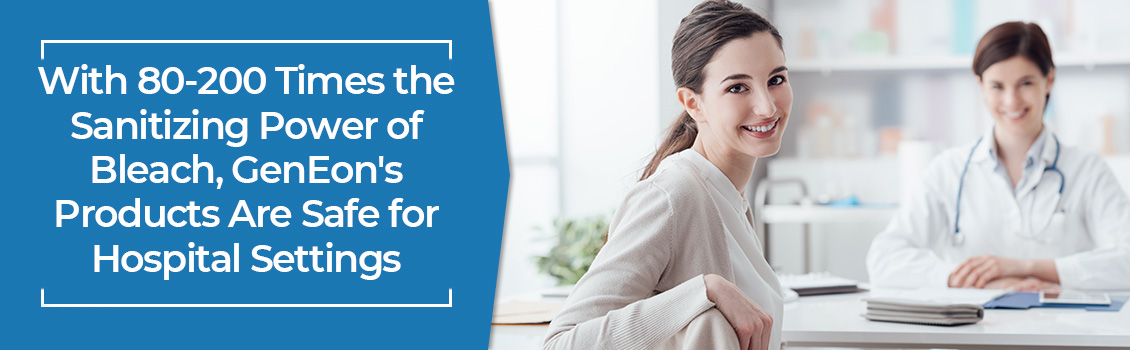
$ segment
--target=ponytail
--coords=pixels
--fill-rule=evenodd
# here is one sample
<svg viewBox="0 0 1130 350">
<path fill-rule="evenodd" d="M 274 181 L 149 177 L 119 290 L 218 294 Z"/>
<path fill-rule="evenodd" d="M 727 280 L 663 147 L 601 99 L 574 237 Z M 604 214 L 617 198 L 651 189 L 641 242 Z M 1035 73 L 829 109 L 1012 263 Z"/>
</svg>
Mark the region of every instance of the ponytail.
<svg viewBox="0 0 1130 350">
<path fill-rule="evenodd" d="M 640 181 L 644 180 L 654 174 L 662 160 L 671 155 L 690 148 L 693 144 L 697 136 L 697 124 L 691 117 L 688 112 L 683 111 L 677 119 L 670 127 L 669 132 L 644 170 L 642 175 Z"/>
</svg>

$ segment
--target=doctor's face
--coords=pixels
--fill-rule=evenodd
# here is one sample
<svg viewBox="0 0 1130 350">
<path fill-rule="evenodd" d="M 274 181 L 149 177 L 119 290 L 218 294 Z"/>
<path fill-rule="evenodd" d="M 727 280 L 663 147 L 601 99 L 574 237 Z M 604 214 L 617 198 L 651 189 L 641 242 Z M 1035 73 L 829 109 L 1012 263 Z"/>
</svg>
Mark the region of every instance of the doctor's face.
<svg viewBox="0 0 1130 350">
<path fill-rule="evenodd" d="M 777 42 L 770 33 L 762 32 L 745 38 L 732 40 L 721 47 L 704 67 L 701 93 L 694 94 L 695 103 L 688 105 L 688 111 L 698 124 L 699 136 L 705 146 L 731 156 L 765 157 L 778 152 L 791 109 L 793 97 L 788 78 L 784 55 Z M 685 87 L 681 93 L 692 93 Z"/>
<path fill-rule="evenodd" d="M 1046 97 L 1050 92 L 1054 79 L 1054 67 L 1045 77 L 1038 66 L 1025 57 L 1019 55 L 998 62 L 985 69 L 978 81 L 984 96 L 988 109 L 993 117 L 996 127 L 1005 132 L 1018 136 L 1029 136 L 1033 137 L 1039 133 L 1042 127 L 1042 120 L 1046 103 Z"/>
</svg>

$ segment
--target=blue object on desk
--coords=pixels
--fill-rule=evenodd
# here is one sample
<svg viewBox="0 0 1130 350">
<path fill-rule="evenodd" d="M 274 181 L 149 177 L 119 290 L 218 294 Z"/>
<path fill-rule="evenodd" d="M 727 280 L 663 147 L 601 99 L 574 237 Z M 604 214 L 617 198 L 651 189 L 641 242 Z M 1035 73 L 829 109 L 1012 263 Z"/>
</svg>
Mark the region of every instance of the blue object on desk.
<svg viewBox="0 0 1130 350">
<path fill-rule="evenodd" d="M 860 201 L 858 196 L 854 194 L 851 194 L 844 197 L 837 199 L 825 204 L 825 205 L 829 206 L 838 207 L 851 207 L 860 205 Z"/>
<path fill-rule="evenodd" d="M 1028 309 L 1032 307 L 1059 308 L 1082 308 L 1088 311 L 1111 311 L 1118 312 L 1130 297 L 1126 295 L 1111 296 L 1111 305 L 1083 305 L 1061 304 L 1046 304 L 1040 303 L 1038 293 L 1034 292 L 1015 292 L 998 298 L 983 305 L 985 309 Z"/>
</svg>

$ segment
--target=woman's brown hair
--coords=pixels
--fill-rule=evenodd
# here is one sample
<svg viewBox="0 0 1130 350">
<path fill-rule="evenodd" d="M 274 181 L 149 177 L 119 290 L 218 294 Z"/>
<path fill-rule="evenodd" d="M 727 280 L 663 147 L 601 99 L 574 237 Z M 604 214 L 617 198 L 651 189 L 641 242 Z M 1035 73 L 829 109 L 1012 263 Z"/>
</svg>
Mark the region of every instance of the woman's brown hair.
<svg viewBox="0 0 1130 350">
<path fill-rule="evenodd" d="M 682 20 L 673 40 L 672 53 L 672 74 L 677 87 L 686 87 L 697 93 L 701 93 L 704 67 L 711 59 L 716 51 L 731 40 L 748 37 L 756 33 L 769 32 L 781 47 L 783 40 L 776 28 L 766 19 L 740 4 L 724 0 L 709 0 L 698 5 Z M 684 110 L 671 126 L 667 135 L 644 170 L 640 180 L 644 180 L 654 174 L 660 162 L 668 156 L 691 147 L 697 135 L 697 125 L 688 113 Z"/>
<path fill-rule="evenodd" d="M 989 30 L 978 43 L 972 67 L 975 74 L 979 79 L 987 68 L 998 62 L 1018 56 L 1024 57 L 1034 63 L 1045 77 L 1055 67 L 1049 42 L 1041 27 L 1034 23 L 1014 22 L 1006 22 Z M 1045 97 L 1050 99 L 1050 93 Z"/>
</svg>

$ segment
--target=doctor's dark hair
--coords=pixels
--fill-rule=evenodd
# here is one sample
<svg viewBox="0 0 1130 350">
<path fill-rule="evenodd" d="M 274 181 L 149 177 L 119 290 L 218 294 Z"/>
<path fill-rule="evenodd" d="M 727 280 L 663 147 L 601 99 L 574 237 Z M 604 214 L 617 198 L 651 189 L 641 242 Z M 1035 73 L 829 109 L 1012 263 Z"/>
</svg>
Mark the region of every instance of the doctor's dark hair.
<svg viewBox="0 0 1130 350">
<path fill-rule="evenodd" d="M 740 4 L 724 0 L 709 0 L 698 5 L 682 20 L 673 40 L 672 53 L 672 74 L 677 87 L 685 87 L 701 94 L 704 67 L 711 59 L 717 50 L 732 40 L 748 37 L 756 33 L 767 32 L 774 36 L 780 48 L 783 40 L 777 29 L 766 19 Z M 645 168 L 641 177 L 641 181 L 654 174 L 660 162 L 668 156 L 691 147 L 697 135 L 697 125 L 685 109 L 669 129 L 668 133 L 652 158 Z"/>
<path fill-rule="evenodd" d="M 1041 27 L 1034 23 L 1014 22 L 1006 22 L 991 29 L 984 35 L 978 44 L 972 65 L 973 71 L 977 77 L 981 79 L 983 72 L 995 63 L 1018 56 L 1024 57 L 1034 63 L 1045 77 L 1055 67 L 1049 42 Z M 1050 93 L 1046 98 L 1050 98 Z"/>
</svg>

